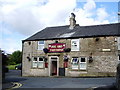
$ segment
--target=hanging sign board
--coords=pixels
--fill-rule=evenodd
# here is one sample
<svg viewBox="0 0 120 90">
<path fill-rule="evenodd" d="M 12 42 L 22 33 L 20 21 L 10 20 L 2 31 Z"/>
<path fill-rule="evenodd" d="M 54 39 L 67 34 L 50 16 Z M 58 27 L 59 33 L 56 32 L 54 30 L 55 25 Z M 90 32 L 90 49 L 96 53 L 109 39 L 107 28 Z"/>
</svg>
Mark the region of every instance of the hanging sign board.
<svg viewBox="0 0 120 90">
<path fill-rule="evenodd" d="M 64 48 L 66 47 L 65 43 L 56 43 L 52 44 L 49 44 L 49 48 L 48 46 L 49 52 L 64 52 Z"/>
</svg>

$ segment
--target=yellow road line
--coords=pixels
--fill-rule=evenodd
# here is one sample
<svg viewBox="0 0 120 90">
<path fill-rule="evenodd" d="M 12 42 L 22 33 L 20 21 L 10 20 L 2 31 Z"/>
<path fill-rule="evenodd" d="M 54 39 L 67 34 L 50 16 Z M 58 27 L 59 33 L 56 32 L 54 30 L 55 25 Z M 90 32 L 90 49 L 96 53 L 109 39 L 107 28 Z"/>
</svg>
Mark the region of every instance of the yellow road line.
<svg viewBox="0 0 120 90">
<path fill-rule="evenodd" d="M 22 86 L 22 84 L 17 82 L 13 82 L 13 87 L 11 88 L 18 88 Z"/>
<path fill-rule="evenodd" d="M 12 82 L 12 87 L 5 90 L 14 90 L 12 89 L 18 88 L 22 86 L 22 84 L 17 82 Z"/>
</svg>

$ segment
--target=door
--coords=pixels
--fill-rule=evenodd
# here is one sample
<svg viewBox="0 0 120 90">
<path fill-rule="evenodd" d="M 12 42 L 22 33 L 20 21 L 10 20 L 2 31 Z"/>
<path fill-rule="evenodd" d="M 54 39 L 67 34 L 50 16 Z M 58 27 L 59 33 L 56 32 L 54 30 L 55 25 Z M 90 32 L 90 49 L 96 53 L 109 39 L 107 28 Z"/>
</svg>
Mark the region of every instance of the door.
<svg viewBox="0 0 120 90">
<path fill-rule="evenodd" d="M 55 75 L 57 75 L 57 61 L 52 61 L 51 68 L 51 72 L 52 76 Z"/>
<path fill-rule="evenodd" d="M 52 56 L 50 57 L 49 58 L 49 76 L 58 76 L 59 70 L 58 71 L 59 63 L 59 57 L 57 56 Z"/>
</svg>

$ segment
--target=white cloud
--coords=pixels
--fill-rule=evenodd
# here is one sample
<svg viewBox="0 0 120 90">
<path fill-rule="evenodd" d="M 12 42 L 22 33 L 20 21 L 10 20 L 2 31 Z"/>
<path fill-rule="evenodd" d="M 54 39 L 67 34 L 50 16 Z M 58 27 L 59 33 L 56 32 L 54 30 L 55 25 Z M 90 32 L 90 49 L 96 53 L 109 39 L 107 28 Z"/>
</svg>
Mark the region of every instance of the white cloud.
<svg viewBox="0 0 120 90">
<path fill-rule="evenodd" d="M 94 0 L 87 0 L 87 2 L 84 6 L 83 8 L 78 8 L 73 12 L 76 14 L 76 18 L 77 22 L 78 23 L 82 26 L 93 25 L 103 24 L 107 24 L 110 23 L 108 19 L 107 21 L 108 16 L 109 16 L 105 9 L 106 8 L 96 8 L 96 4 L 95 4 Z"/>
<path fill-rule="evenodd" d="M 22 50 L 21 47 L 22 49 L 22 45 L 21 42 L 11 38 L 5 38 L 1 41 L 3 42 L 2 47 L 2 51 L 3 50 L 6 52 L 11 54 L 12 52 L 17 50 Z M 4 40 L 5 41 L 3 41 L 3 40 Z"/>
<path fill-rule="evenodd" d="M 110 23 L 108 19 L 109 16 L 105 8 L 97 8 L 97 7 L 94 0 L 87 0 L 87 1 L 82 8 L 76 8 L 77 3 L 76 1 L 78 0 L 3 0 L 5 1 L 0 1 L 0 21 L 6 23 L 7 27 L 2 27 L 4 28 L 8 28 L 3 30 L 7 30 L 3 33 L 9 34 L 13 33 L 13 35 L 17 32 L 23 35 L 28 36 L 32 35 L 34 33 L 38 32 L 38 30 L 42 30 L 44 28 L 49 26 L 53 26 L 64 25 L 69 24 L 69 17 L 71 12 L 73 12 L 76 14 L 76 18 L 77 24 L 79 24 L 81 26 L 92 25 L 101 24 Z M 5 40 L 7 41 L 3 43 L 3 48 L 9 52 L 13 52 L 15 50 L 21 49 L 21 48 L 20 44 L 21 40 L 16 38 L 15 37 L 13 41 L 13 37 L 11 38 L 10 36 L 8 40 L 7 37 L 8 36 L 4 37 L 4 42 Z M 19 40 L 20 42 L 18 42 Z M 1 48 L 1 44 L 0 46 Z M 7 44 L 8 43 L 10 44 Z"/>
<path fill-rule="evenodd" d="M 100 21 L 104 20 L 105 19 L 109 16 L 105 9 L 106 8 L 98 8 L 97 11 L 97 20 Z"/>
<path fill-rule="evenodd" d="M 76 1 L 74 0 L 45 0 L 44 2 L 39 0 L 24 0 L 24 3 L 23 0 L 18 0 L 10 1 L 6 0 L 3 2 L 5 3 L 2 7 L 1 11 L 4 17 L 5 18 L 1 18 L 2 20 L 13 27 L 14 31 L 27 35 L 28 35 L 32 34 L 40 29 L 47 27 L 45 26 L 58 25 L 62 24 L 66 21 L 64 21 L 71 11 L 75 8 L 76 4 Z M 8 2 L 7 5 L 5 2 Z"/>
</svg>

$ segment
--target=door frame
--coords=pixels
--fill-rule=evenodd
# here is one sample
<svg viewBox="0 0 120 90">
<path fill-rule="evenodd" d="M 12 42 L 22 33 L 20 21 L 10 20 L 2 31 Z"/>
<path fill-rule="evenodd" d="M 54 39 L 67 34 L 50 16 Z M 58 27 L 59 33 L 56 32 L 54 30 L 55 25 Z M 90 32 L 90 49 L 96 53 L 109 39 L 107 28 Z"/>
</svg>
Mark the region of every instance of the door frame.
<svg viewBox="0 0 120 90">
<path fill-rule="evenodd" d="M 52 62 L 53 61 L 57 61 L 57 76 L 59 76 L 59 57 L 57 56 L 50 56 L 49 59 L 49 76 L 53 76 L 51 74 Z M 56 60 L 52 60 L 51 58 L 56 58 Z"/>
</svg>

